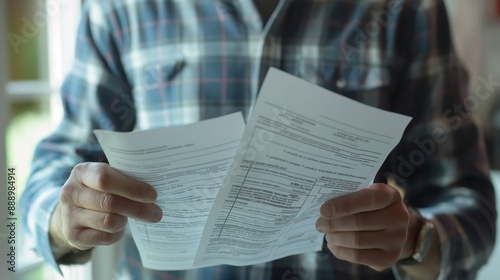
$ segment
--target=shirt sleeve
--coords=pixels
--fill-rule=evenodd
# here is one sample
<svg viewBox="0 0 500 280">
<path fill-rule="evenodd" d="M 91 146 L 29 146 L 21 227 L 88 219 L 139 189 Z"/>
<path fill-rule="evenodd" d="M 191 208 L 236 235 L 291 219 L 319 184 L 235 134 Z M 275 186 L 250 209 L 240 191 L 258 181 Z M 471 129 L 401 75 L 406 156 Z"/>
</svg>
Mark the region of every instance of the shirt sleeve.
<svg viewBox="0 0 500 280">
<path fill-rule="evenodd" d="M 398 89 L 394 97 L 393 107 L 395 111 L 414 117 L 400 144 L 390 155 L 384 175 L 391 177 L 405 188 L 405 199 L 408 204 L 420 210 L 423 215 L 434 222 L 439 238 L 441 249 L 441 267 L 439 279 L 474 279 L 478 271 L 487 261 L 492 252 L 496 234 L 496 216 L 494 188 L 489 177 L 488 161 L 480 128 L 474 116 L 474 111 L 478 110 L 480 102 L 488 102 L 492 87 L 485 78 L 475 82 L 474 91 L 468 95 L 468 77 L 453 48 L 444 1 L 428 0 L 406 1 L 411 11 L 405 19 L 407 28 L 399 31 L 400 39 L 396 48 L 401 54 L 400 69 L 407 69 L 398 76 Z M 396 267 L 394 270 L 401 279 L 411 279 Z"/>
<path fill-rule="evenodd" d="M 73 65 L 61 88 L 61 94 L 64 111 L 64 117 L 56 131 L 39 143 L 34 154 L 31 173 L 26 188 L 20 199 L 21 213 L 24 226 L 35 242 L 38 251 L 49 264 L 59 271 L 58 263 L 80 263 L 90 258 L 89 252 L 66 256 L 60 260 L 55 260 L 50 246 L 49 233 L 49 223 L 52 212 L 57 204 L 60 190 L 65 183 L 75 165 L 81 162 L 96 161 L 106 162 L 106 159 L 93 133 L 94 128 L 121 131 L 131 131 L 135 123 L 135 113 L 131 96 L 131 88 L 127 81 L 124 70 L 120 62 L 120 50 L 117 43 L 120 38 L 119 29 L 113 21 L 113 15 L 106 14 L 106 5 L 92 0 L 85 2 L 81 21 L 77 34 L 77 46 Z M 101 1 L 107 3 L 112 1 Z"/>
</svg>

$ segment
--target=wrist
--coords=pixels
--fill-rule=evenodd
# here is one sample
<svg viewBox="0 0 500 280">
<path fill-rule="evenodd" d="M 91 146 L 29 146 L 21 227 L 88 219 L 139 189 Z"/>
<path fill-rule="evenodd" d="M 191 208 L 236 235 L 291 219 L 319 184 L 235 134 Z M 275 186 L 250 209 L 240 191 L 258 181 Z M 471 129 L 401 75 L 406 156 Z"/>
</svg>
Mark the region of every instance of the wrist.
<svg viewBox="0 0 500 280">
<path fill-rule="evenodd" d="M 410 208 L 411 218 L 413 221 L 409 227 L 408 232 L 408 237 L 402 253 L 395 265 L 399 272 L 404 272 L 408 279 L 437 279 L 440 273 L 441 265 L 441 255 L 439 238 L 433 222 L 422 217 L 418 211 Z"/>
<path fill-rule="evenodd" d="M 417 209 L 409 208 L 410 212 L 414 214 L 411 218 L 415 218 L 419 221 L 420 225 L 413 225 L 413 227 L 419 231 L 410 230 L 411 234 L 415 234 L 417 232 L 417 237 L 411 237 L 408 241 L 404 253 L 402 253 L 397 263 L 398 265 L 409 266 L 422 266 L 418 264 L 427 264 L 423 267 L 430 265 L 430 260 L 434 260 L 437 264 L 441 262 L 436 261 L 436 256 L 440 256 L 439 244 L 437 241 L 437 235 L 432 222 L 424 218 Z M 408 252 L 412 252 L 408 258 Z"/>
<path fill-rule="evenodd" d="M 402 250 L 399 260 L 404 259 L 411 258 L 415 251 L 417 244 L 420 232 L 424 224 L 420 217 L 414 211 L 409 209 L 410 219 L 407 232 L 407 238 Z"/>
</svg>

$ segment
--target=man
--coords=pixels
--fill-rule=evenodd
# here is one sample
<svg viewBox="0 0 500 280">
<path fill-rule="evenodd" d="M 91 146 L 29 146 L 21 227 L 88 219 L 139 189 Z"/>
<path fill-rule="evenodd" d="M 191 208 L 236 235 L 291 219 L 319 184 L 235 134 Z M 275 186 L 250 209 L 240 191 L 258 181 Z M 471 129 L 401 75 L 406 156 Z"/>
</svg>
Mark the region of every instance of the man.
<svg viewBox="0 0 500 280">
<path fill-rule="evenodd" d="M 38 145 L 28 188 L 22 198 L 23 216 L 45 259 L 53 265 L 86 261 L 92 247 L 114 243 L 125 237 L 125 253 L 116 275 L 134 279 L 404 279 L 471 279 L 487 260 L 494 243 L 496 214 L 493 188 L 488 177 L 487 161 L 478 127 L 462 104 L 466 95 L 466 76 L 453 51 L 444 3 L 433 0 L 302 1 L 298 0 L 266 1 L 260 0 L 216 1 L 88 0 L 85 5 L 74 66 L 61 90 L 66 115 L 58 130 Z M 157 194 L 149 185 L 126 177 L 104 163 L 105 158 L 92 133 L 95 128 L 123 131 L 186 124 L 238 111 L 248 116 L 255 102 L 260 85 L 270 66 L 274 66 L 318 85 L 373 106 L 414 117 L 400 144 L 390 156 L 375 179 L 376 183 L 358 192 L 325 202 L 318 214 L 317 230 L 326 233 L 323 251 L 316 254 L 293 256 L 267 263 L 244 267 L 219 266 L 187 271 L 153 271 L 142 268 L 135 245 L 124 231 L 128 217 L 153 222 L 161 220 L 161 210 L 154 203 Z"/>
</svg>

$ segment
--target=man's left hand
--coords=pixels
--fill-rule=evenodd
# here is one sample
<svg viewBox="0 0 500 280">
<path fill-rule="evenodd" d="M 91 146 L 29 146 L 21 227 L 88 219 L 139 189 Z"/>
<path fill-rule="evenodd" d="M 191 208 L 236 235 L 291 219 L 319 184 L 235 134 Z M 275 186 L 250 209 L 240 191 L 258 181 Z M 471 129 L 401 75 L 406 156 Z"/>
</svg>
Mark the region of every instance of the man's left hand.
<svg viewBox="0 0 500 280">
<path fill-rule="evenodd" d="M 392 265 L 401 257 L 412 255 L 414 248 L 413 242 L 405 242 L 413 237 L 410 230 L 410 214 L 398 190 L 386 184 L 373 184 L 362 190 L 343 196 L 334 198 L 324 203 L 320 209 L 321 217 L 317 220 L 316 227 L 318 231 L 326 234 L 325 236 L 329 250 L 338 258 L 354 263 L 366 265 L 378 271 L 386 269 Z"/>
</svg>

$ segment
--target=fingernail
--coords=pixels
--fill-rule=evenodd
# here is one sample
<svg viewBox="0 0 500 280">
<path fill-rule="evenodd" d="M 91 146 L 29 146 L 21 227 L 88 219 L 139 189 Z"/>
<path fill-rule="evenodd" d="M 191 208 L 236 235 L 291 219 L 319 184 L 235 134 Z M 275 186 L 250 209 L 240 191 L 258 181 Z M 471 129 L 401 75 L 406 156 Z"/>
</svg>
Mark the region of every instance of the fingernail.
<svg viewBox="0 0 500 280">
<path fill-rule="evenodd" d="M 333 209 L 329 202 L 321 206 L 320 211 L 321 215 L 325 217 L 331 217 L 332 215 Z"/>
<path fill-rule="evenodd" d="M 153 218 L 155 222 L 160 222 L 163 217 L 163 213 L 160 207 L 156 206 L 153 212 Z"/>
<path fill-rule="evenodd" d="M 157 198 L 157 193 L 152 189 L 148 189 L 144 192 L 143 196 L 144 200 L 149 203 L 155 202 Z"/>
</svg>

